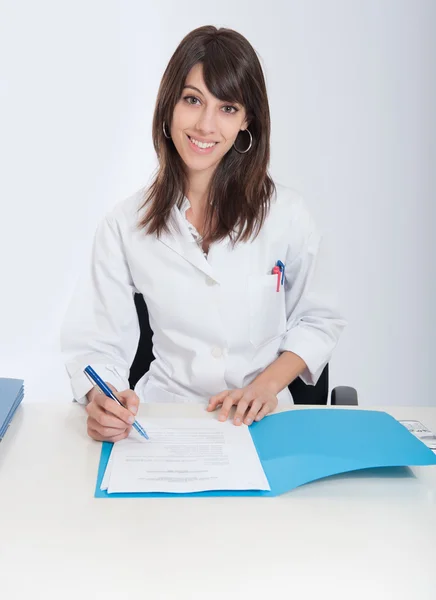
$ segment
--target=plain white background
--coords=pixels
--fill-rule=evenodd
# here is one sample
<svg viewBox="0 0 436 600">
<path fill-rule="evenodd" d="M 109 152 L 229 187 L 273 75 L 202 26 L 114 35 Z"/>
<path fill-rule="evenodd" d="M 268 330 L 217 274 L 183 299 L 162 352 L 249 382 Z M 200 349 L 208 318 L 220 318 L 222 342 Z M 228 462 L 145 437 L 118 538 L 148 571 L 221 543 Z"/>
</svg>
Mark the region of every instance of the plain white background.
<svg viewBox="0 0 436 600">
<path fill-rule="evenodd" d="M 159 82 L 169 58 L 184 35 L 197 26 L 208 24 L 233 28 L 244 34 L 258 51 L 266 74 L 272 119 L 272 149 L 271 172 L 275 179 L 302 192 L 325 237 L 345 316 L 350 321 L 331 363 L 331 385 L 355 385 L 362 405 L 436 405 L 433 393 L 435 277 L 433 229 L 436 219 L 434 203 L 435 171 L 436 42 L 433 31 L 436 20 L 436 3 L 432 0 L 307 0 L 207 2 L 197 3 L 94 0 L 56 1 L 2 0 L 0 7 L 0 164 L 0 275 L 0 376 L 24 377 L 27 387 L 26 401 L 71 398 L 58 347 L 60 325 L 73 288 L 88 256 L 95 228 L 107 209 L 148 182 L 156 162 L 151 140 L 151 120 Z"/>
</svg>

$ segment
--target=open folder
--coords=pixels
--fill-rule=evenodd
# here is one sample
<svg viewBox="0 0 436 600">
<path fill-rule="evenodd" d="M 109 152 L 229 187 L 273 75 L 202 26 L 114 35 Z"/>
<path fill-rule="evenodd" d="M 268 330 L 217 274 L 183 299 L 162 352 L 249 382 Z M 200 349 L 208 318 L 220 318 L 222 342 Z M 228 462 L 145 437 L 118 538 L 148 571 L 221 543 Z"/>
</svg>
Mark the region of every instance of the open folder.
<svg viewBox="0 0 436 600">
<path fill-rule="evenodd" d="M 0 441 L 4 436 L 11 422 L 16 410 L 24 397 L 24 391 L 23 380 L 17 379 L 0 378 Z"/>
<path fill-rule="evenodd" d="M 167 419 L 161 419 L 160 425 L 144 423 L 150 435 L 150 441 L 123 440 L 115 445 L 103 442 L 94 497 L 223 496 L 276 496 L 309 482 L 341 473 L 376 467 L 398 467 L 424 465 L 436 465 L 436 455 L 389 414 L 378 411 L 331 408 L 333 409 L 300 409 L 273 414 L 250 426 L 236 427 L 229 422 L 224 424 L 212 419 L 194 419 L 198 424 L 198 432 L 191 420 L 182 436 L 176 426 L 182 431 L 184 419 L 172 419 L 169 428 Z M 235 486 L 224 489 L 210 489 L 217 486 L 216 472 L 220 465 L 225 467 L 234 460 L 230 467 Z M 241 432 L 230 436 L 227 445 L 219 446 L 225 437 L 220 427 L 230 427 Z M 174 489 L 183 489 L 187 493 L 162 492 L 172 484 Z M 201 426 L 208 421 L 214 424 L 210 430 Z M 250 442 L 242 440 L 244 435 L 249 436 Z M 205 491 L 197 491 L 203 482 Z M 202 438 L 203 432 L 213 437 Z M 182 444 L 187 434 L 188 444 Z M 154 489 L 148 493 L 139 489 Z M 249 481 L 245 490 L 243 482 Z M 260 482 L 251 486 L 250 481 Z"/>
</svg>

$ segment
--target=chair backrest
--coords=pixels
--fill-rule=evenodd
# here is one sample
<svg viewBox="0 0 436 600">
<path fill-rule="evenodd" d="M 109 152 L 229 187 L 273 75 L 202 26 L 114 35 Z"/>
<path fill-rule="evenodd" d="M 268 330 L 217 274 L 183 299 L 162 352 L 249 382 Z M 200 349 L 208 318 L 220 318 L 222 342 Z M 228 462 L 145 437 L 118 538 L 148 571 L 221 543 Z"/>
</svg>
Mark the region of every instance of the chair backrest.
<svg viewBox="0 0 436 600">
<path fill-rule="evenodd" d="M 140 328 L 140 337 L 136 354 L 130 370 L 129 381 L 130 387 L 133 389 L 137 382 L 149 369 L 151 363 L 154 359 L 152 340 L 152 331 L 149 322 L 148 310 L 143 297 L 141 294 L 135 294 L 135 302 Z M 295 404 L 327 404 L 329 386 L 328 373 L 328 364 L 321 375 L 316 385 L 314 386 L 307 385 L 299 378 L 293 381 L 289 386 Z"/>
</svg>

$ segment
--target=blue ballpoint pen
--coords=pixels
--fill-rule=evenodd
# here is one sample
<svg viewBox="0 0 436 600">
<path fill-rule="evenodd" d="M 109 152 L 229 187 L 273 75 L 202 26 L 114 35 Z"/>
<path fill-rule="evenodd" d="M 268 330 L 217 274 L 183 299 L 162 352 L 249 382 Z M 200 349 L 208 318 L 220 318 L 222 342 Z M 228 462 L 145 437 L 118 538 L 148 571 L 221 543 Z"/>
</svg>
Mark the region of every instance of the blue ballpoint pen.
<svg viewBox="0 0 436 600">
<path fill-rule="evenodd" d="M 115 395 L 112 391 L 107 385 L 92 368 L 91 366 L 87 366 L 84 370 L 84 373 L 90 378 L 93 383 L 95 383 L 104 394 L 114 400 L 118 404 L 124 408 L 126 408 Z M 140 425 L 136 419 L 132 425 L 138 433 L 146 439 L 150 439 L 148 435 L 141 425 Z"/>
</svg>

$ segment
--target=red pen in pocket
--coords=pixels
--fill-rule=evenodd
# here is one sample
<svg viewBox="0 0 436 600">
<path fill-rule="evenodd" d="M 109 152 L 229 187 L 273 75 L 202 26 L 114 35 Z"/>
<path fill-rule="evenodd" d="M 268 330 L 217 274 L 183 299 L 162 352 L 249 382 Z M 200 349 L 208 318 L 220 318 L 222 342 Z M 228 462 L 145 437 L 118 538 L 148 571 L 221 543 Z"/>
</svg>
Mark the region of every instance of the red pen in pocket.
<svg viewBox="0 0 436 600">
<path fill-rule="evenodd" d="M 277 266 L 275 266 L 272 271 L 272 273 L 277 275 L 277 283 L 276 292 L 279 292 L 280 290 L 280 286 L 281 272 L 279 267 Z"/>
</svg>

